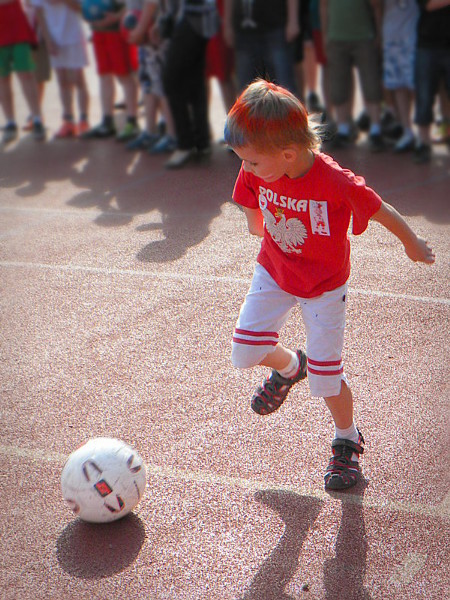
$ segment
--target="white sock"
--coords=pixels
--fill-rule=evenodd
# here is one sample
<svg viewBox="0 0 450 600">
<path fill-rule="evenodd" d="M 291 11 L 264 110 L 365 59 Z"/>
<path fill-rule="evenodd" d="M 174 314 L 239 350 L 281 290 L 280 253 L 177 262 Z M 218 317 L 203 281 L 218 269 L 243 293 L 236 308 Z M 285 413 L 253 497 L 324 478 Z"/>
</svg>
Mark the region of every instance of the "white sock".
<svg viewBox="0 0 450 600">
<path fill-rule="evenodd" d="M 370 128 L 370 130 L 369 134 L 372 135 L 379 135 L 381 132 L 381 128 L 379 123 L 373 123 Z"/>
<path fill-rule="evenodd" d="M 294 352 L 288 350 L 291 356 L 289 364 L 283 369 L 278 371 L 281 376 L 285 378 L 292 378 L 296 373 L 299 367 L 299 360 L 298 355 Z"/>
<path fill-rule="evenodd" d="M 356 443 L 358 443 L 359 438 L 359 434 L 354 422 L 349 428 L 344 429 L 340 429 L 335 426 L 335 434 L 334 438 L 345 439 L 350 440 Z M 351 460 L 359 462 L 359 453 L 353 452 Z"/>
</svg>

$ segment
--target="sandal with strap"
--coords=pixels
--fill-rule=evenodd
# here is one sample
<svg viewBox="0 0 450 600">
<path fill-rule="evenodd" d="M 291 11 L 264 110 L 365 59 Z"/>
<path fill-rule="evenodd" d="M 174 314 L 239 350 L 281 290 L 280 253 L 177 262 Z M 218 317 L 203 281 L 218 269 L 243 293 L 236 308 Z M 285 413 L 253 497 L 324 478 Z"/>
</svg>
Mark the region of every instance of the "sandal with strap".
<svg viewBox="0 0 450 600">
<path fill-rule="evenodd" d="M 332 443 L 332 449 L 333 455 L 330 460 L 324 477 L 326 490 L 342 490 L 347 489 L 353 486 L 357 483 L 359 474 L 359 462 L 351 460 L 354 452 L 360 455 L 364 453 L 364 438 L 358 429 L 359 437 L 358 443 L 345 439 L 334 439 Z"/>
<path fill-rule="evenodd" d="M 299 381 L 304 379 L 307 375 L 307 358 L 305 353 L 300 350 L 296 351 L 299 361 L 299 365 L 298 370 L 294 377 L 290 378 L 286 378 L 282 376 L 274 369 L 270 376 L 264 380 L 262 386 L 258 386 L 251 400 L 251 407 L 253 411 L 263 416 L 271 413 L 277 410 L 285 400 L 291 387 Z"/>
</svg>

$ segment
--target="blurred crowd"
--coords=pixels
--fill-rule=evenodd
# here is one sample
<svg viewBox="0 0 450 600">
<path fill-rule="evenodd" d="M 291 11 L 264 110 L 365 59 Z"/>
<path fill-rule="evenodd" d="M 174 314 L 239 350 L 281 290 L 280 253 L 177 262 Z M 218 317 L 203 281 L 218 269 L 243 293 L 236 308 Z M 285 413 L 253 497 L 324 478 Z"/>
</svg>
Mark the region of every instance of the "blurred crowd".
<svg viewBox="0 0 450 600">
<path fill-rule="evenodd" d="M 178 168 L 211 155 L 211 129 L 209 120 L 210 80 L 217 79 L 225 111 L 230 109 L 239 93 L 256 77 L 268 78 L 294 92 L 320 124 L 325 148 L 349 148 L 363 135 L 371 152 L 411 153 L 413 162 L 424 163 L 431 161 L 433 144 L 450 144 L 450 0 L 0 0 L 0 101 L 4 117 L 2 145 L 12 143 L 24 129 L 40 142 L 50 136 L 45 126 L 45 86 L 52 76 L 57 79 L 61 108 L 61 125 L 53 136 L 58 139 L 80 138 L 85 140 L 115 138 L 128 150 L 167 155 L 166 168 Z M 99 89 L 101 122 L 93 125 L 90 121 L 90 92 L 85 72 L 89 62 L 88 43 L 92 44 Z M 26 123 L 16 123 L 12 77 L 18 77 L 30 113 Z M 119 109 L 125 112 L 119 129 L 116 113 Z M 356 111 L 358 97 L 362 99 L 363 110 Z M 122 91 L 120 104 L 116 98 L 116 87 Z"/>
</svg>

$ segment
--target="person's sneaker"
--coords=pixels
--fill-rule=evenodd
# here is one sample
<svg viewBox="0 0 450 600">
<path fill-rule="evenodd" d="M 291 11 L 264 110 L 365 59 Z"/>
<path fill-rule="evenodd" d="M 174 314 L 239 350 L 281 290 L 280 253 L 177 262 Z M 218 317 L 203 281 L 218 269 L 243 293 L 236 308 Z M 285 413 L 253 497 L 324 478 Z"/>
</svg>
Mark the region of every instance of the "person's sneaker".
<svg viewBox="0 0 450 600">
<path fill-rule="evenodd" d="M 151 149 L 154 144 L 158 141 L 159 137 L 157 134 L 150 134 L 144 130 L 134 139 L 126 144 L 126 150 L 147 150 Z"/>
<path fill-rule="evenodd" d="M 281 375 L 276 370 L 272 370 L 271 375 L 263 381 L 263 384 L 256 389 L 251 401 L 251 407 L 253 411 L 262 416 L 269 414 L 277 410 L 282 404 L 286 398 L 291 387 L 296 383 L 307 377 L 307 358 L 305 353 L 300 350 L 296 351 L 299 361 L 299 365 L 297 373 L 291 378 L 286 378 Z"/>
<path fill-rule="evenodd" d="M 436 125 L 436 130 L 432 138 L 432 144 L 450 144 L 450 120 L 442 120 L 442 121 Z"/>
<path fill-rule="evenodd" d="M 67 138 L 71 138 L 76 136 L 77 132 L 75 124 L 71 121 L 64 121 L 59 130 L 55 133 L 55 138 L 60 139 Z"/>
<path fill-rule="evenodd" d="M 352 459 L 354 454 L 361 455 L 364 451 L 364 438 L 358 429 L 359 438 L 357 443 L 346 439 L 334 439 L 332 443 L 332 456 L 330 460 L 324 476 L 325 485 L 325 489 L 334 491 L 347 489 L 353 486 L 357 483 L 359 475 L 359 462 Z"/>
<path fill-rule="evenodd" d="M 159 154 L 171 152 L 175 151 L 177 147 L 177 143 L 176 139 L 169 135 L 165 135 L 159 139 L 149 150 L 149 154 Z"/>
<path fill-rule="evenodd" d="M 123 128 L 121 132 L 116 135 L 116 140 L 119 142 L 126 142 L 134 139 L 140 134 L 140 130 L 138 125 L 134 123 L 127 122 Z"/>
<path fill-rule="evenodd" d="M 364 110 L 363 110 L 358 117 L 356 121 L 356 124 L 359 130 L 364 132 L 368 132 L 370 128 L 371 122 L 371 120 L 369 114 Z"/>
<path fill-rule="evenodd" d="M 384 151 L 386 149 L 386 145 L 381 135 L 379 134 L 371 134 L 368 136 L 368 140 L 370 151 L 375 153 Z"/>
<path fill-rule="evenodd" d="M 194 157 L 195 153 L 195 149 L 191 148 L 192 149 L 183 150 L 179 149 L 175 150 L 169 159 L 164 166 L 169 169 L 175 169 L 183 167 L 186 164 Z"/>
<path fill-rule="evenodd" d="M 101 139 L 111 137 L 116 134 L 116 130 L 113 124 L 110 124 L 103 122 L 98 125 L 86 131 L 79 136 L 83 139 Z"/>
<path fill-rule="evenodd" d="M 2 144 L 6 144 L 11 142 L 17 138 L 18 136 L 18 130 L 17 125 L 13 123 L 8 123 L 10 124 L 6 125 L 3 131 L 2 140 Z"/>
<path fill-rule="evenodd" d="M 397 154 L 408 152 L 414 149 L 415 144 L 415 140 L 413 134 L 404 134 L 396 143 L 393 148 L 393 152 Z"/>
<path fill-rule="evenodd" d="M 81 137 L 90 129 L 89 124 L 87 120 L 82 120 L 77 124 L 76 128 L 76 132 L 78 137 Z"/>
<path fill-rule="evenodd" d="M 46 132 L 44 127 L 41 121 L 34 121 L 32 129 L 32 133 L 33 139 L 37 141 L 41 141 L 45 140 L 46 136 Z"/>
<path fill-rule="evenodd" d="M 417 164 L 423 164 L 427 163 L 431 161 L 431 148 L 429 145 L 421 143 L 414 149 L 413 161 Z"/>
</svg>

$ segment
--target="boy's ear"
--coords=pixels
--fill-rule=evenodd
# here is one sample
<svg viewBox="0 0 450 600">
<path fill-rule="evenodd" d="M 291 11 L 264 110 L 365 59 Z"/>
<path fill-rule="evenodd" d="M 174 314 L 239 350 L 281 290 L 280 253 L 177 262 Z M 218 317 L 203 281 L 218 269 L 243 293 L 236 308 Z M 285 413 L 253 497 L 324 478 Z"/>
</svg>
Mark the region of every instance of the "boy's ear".
<svg viewBox="0 0 450 600">
<path fill-rule="evenodd" d="M 284 159 L 288 162 L 294 162 L 297 158 L 297 149 L 291 146 L 290 146 L 283 149 L 283 155 Z"/>
</svg>

